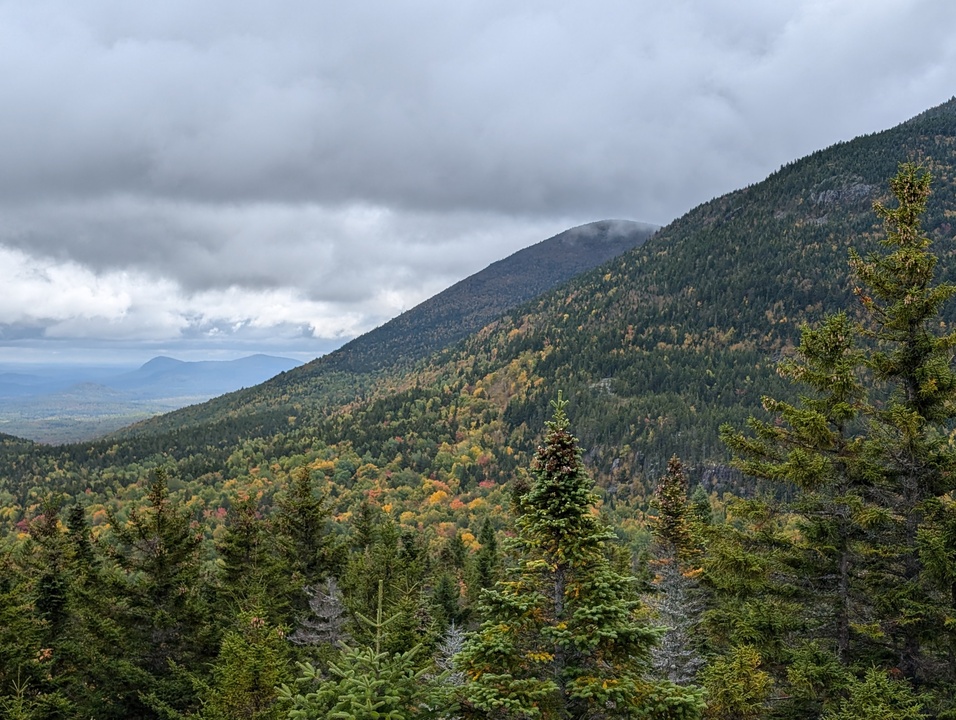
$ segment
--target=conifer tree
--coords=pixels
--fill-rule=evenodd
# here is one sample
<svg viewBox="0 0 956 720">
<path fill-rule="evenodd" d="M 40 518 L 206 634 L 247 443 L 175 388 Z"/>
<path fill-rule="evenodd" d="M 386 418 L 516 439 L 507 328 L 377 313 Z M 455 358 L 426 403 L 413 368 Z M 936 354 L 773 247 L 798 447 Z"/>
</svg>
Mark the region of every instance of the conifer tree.
<svg viewBox="0 0 956 720">
<path fill-rule="evenodd" d="M 443 633 L 450 624 L 462 624 L 464 614 L 460 606 L 460 593 L 457 581 L 448 572 L 439 574 L 437 583 L 432 593 L 431 602 L 432 616 L 439 632 Z"/>
<path fill-rule="evenodd" d="M 660 677 L 681 685 L 686 685 L 695 681 L 697 673 L 704 664 L 699 631 L 703 605 L 696 579 L 698 568 L 692 563 L 700 551 L 697 544 L 699 536 L 695 526 L 698 521 L 687 498 L 688 483 L 681 461 L 675 455 L 668 463 L 667 470 L 660 480 L 652 504 L 657 508 L 658 514 L 653 523 L 655 559 L 650 563 L 655 575 L 652 593 L 647 595 L 647 603 L 655 612 L 656 618 L 666 629 L 658 644 L 652 649 L 653 670 Z"/>
<path fill-rule="evenodd" d="M 936 258 L 919 226 L 931 188 L 929 174 L 906 162 L 891 183 L 895 206 L 874 205 L 885 226 L 884 250 L 864 257 L 851 251 L 850 263 L 863 315 L 859 324 L 842 313 L 827 318 L 817 329 L 805 328 L 797 357 L 782 364 L 780 373 L 807 388 L 796 404 L 765 398 L 764 407 L 776 417 L 771 423 L 751 420 L 749 434 L 722 428 L 722 435 L 737 457 L 736 464 L 748 474 L 776 482 L 793 501 L 764 514 L 778 522 L 764 522 L 751 538 L 774 568 L 764 575 L 777 598 L 786 598 L 799 621 L 791 627 L 782 661 L 790 679 L 808 677 L 807 668 L 796 669 L 800 657 L 817 656 L 816 676 L 817 705 L 804 707 L 804 717 L 834 707 L 833 686 L 858 687 L 846 671 L 832 668 L 820 650 L 829 651 L 845 665 L 873 662 L 905 681 L 934 690 L 938 711 L 947 706 L 956 673 L 956 635 L 950 623 L 956 609 L 956 515 L 951 493 L 956 489 L 956 455 L 948 433 L 956 413 L 955 333 L 946 330 L 939 317 L 943 304 L 956 293 L 956 286 L 934 280 Z M 782 526 L 788 517 L 797 518 L 795 529 Z M 844 704 L 840 715 L 852 712 Z"/>
<path fill-rule="evenodd" d="M 886 252 L 863 257 L 853 252 L 850 263 L 860 285 L 855 289 L 868 315 L 867 331 L 878 346 L 867 362 L 877 381 L 886 383 L 891 393 L 874 412 L 874 423 L 867 451 L 882 470 L 878 484 L 892 522 L 879 547 L 882 572 L 869 573 L 877 593 L 881 632 L 890 642 L 904 676 L 922 683 L 945 676 L 956 677 L 956 634 L 951 621 L 956 608 L 956 547 L 946 531 L 956 514 L 950 493 L 956 490 L 956 453 L 947 432 L 956 414 L 956 371 L 952 365 L 956 333 L 942 329 L 939 317 L 942 306 L 956 294 L 956 284 L 935 281 L 936 255 L 930 250 L 931 240 L 922 234 L 921 221 L 930 193 L 931 176 L 913 163 L 905 163 L 891 183 L 896 206 L 875 205 L 876 213 L 884 220 Z"/>
<path fill-rule="evenodd" d="M 386 629 L 401 620 L 400 615 L 383 616 L 384 583 L 379 580 L 377 606 L 374 620 L 364 615 L 358 617 L 369 629 L 374 644 L 365 647 L 343 645 L 343 651 L 337 659 L 329 663 L 326 673 L 308 663 L 299 663 L 300 674 L 294 688 L 284 684 L 278 693 L 281 699 L 291 705 L 288 717 L 292 720 L 317 720 L 331 718 L 346 720 L 400 720 L 448 716 L 446 673 L 429 673 L 429 664 L 422 657 L 422 644 L 401 652 L 389 652 L 385 649 Z"/>
<path fill-rule="evenodd" d="M 8 549 L 0 545 L 0 712 L 2 717 L 30 717 L 29 712 L 45 705 L 51 688 L 44 680 L 45 670 L 43 666 L 42 643 L 42 624 L 34 613 L 29 593 L 28 579 L 21 573 Z"/>
<path fill-rule="evenodd" d="M 713 520 L 713 512 L 709 496 L 702 485 L 697 485 L 690 499 L 690 508 L 694 521 L 698 526 L 705 527 L 710 525 Z"/>
<path fill-rule="evenodd" d="M 127 717 L 126 702 L 133 693 L 129 688 L 142 678 L 122 656 L 122 635 L 115 619 L 115 602 L 104 579 L 89 539 L 82 508 L 74 505 L 68 512 L 68 529 L 63 528 L 61 499 L 49 498 L 42 504 L 42 512 L 29 524 L 29 538 L 20 546 L 18 574 L 27 582 L 24 599 L 32 599 L 32 604 L 22 607 L 21 628 L 14 642 L 29 646 L 33 642 L 32 662 L 17 668 L 23 684 L 44 697 L 43 704 L 60 707 L 59 713 L 79 717 L 94 715 L 103 719 Z M 23 633 L 22 628 L 34 627 L 34 633 Z M 32 669 L 39 671 L 35 676 L 27 672 Z"/>
<path fill-rule="evenodd" d="M 658 512 L 653 528 L 655 537 L 662 546 L 665 553 L 683 561 L 695 552 L 693 527 L 694 519 L 687 498 L 688 486 L 682 463 L 674 456 L 669 460 L 666 472 L 659 482 L 653 503 Z"/>
<path fill-rule="evenodd" d="M 306 592 L 309 599 L 309 613 L 301 618 L 298 625 L 289 637 L 291 643 L 298 645 L 335 647 L 350 640 L 346 628 L 347 620 L 341 591 L 335 578 L 331 576 L 324 584 L 306 587 Z"/>
<path fill-rule="evenodd" d="M 317 493 L 310 469 L 306 467 L 299 467 L 293 471 L 284 495 L 279 501 L 276 528 L 285 560 L 293 575 L 293 579 L 302 587 L 322 581 L 329 572 L 337 569 L 336 549 L 329 533 L 330 512 L 326 493 Z M 305 599 L 300 597 L 299 610 L 305 609 Z"/>
<path fill-rule="evenodd" d="M 862 454 L 865 430 L 866 396 L 859 377 L 862 354 L 857 347 L 859 332 L 855 323 L 843 312 L 829 318 L 818 328 L 805 327 L 796 357 L 780 364 L 778 372 L 807 388 L 796 404 L 765 397 L 762 405 L 779 419 L 772 422 L 750 419 L 750 435 L 722 427 L 722 438 L 736 455 L 735 464 L 747 474 L 798 488 L 797 500 L 776 511 L 796 513 L 801 534 L 795 543 L 780 535 L 772 539 L 780 566 L 775 577 L 788 583 L 779 593 L 789 598 L 799 595 L 809 622 L 803 629 L 804 639 L 834 639 L 833 652 L 844 664 L 851 661 L 851 624 L 865 616 L 859 580 L 869 535 L 864 527 L 880 514 L 874 503 L 870 479 L 873 475 Z M 764 528 L 764 540 L 771 540 L 769 525 Z"/>
<path fill-rule="evenodd" d="M 285 709 L 279 699 L 278 686 L 290 679 L 288 648 L 280 628 L 270 624 L 261 607 L 239 613 L 235 626 L 224 634 L 218 657 L 212 669 L 212 683 L 205 695 L 202 716 L 204 720 L 277 720 L 285 715 Z"/>
<path fill-rule="evenodd" d="M 227 514 L 223 537 L 216 545 L 220 570 L 217 590 L 222 600 L 235 613 L 246 607 L 259 606 L 273 622 L 294 622 L 292 607 L 301 601 L 302 590 L 293 571 L 284 560 L 274 536 L 274 522 L 259 516 L 257 503 L 254 498 L 246 496 L 236 499 Z"/>
<path fill-rule="evenodd" d="M 199 556 L 201 537 L 190 525 L 190 519 L 170 500 L 166 473 L 161 469 L 152 473 L 145 506 L 132 508 L 125 523 L 111 513 L 109 519 L 114 538 L 113 556 L 125 575 L 120 590 L 125 603 L 124 631 L 127 637 L 125 652 L 149 678 L 139 692 L 145 703 L 130 709 L 129 716 L 157 717 L 171 709 L 185 710 L 196 705 L 198 700 L 188 672 L 202 667 L 213 656 L 218 645 L 211 634 L 214 629 L 208 622 L 207 586 L 201 574 Z"/>
<path fill-rule="evenodd" d="M 469 585 L 469 595 L 476 600 L 481 590 L 492 588 L 497 580 L 500 560 L 498 550 L 498 544 L 494 527 L 490 519 L 486 517 L 483 522 L 478 537 L 480 547 L 475 556 L 473 577 Z"/>
<path fill-rule="evenodd" d="M 692 690 L 649 681 L 644 676 L 657 631 L 640 620 L 631 579 L 614 570 L 605 551 L 613 536 L 599 521 L 593 510 L 596 500 L 565 412 L 566 402 L 559 397 L 545 439 L 534 460 L 535 480 L 528 490 L 514 499 L 520 514 L 516 519 L 518 563 L 496 587 L 484 594 L 480 610 L 486 620 L 458 656 L 458 664 L 470 681 L 462 688 L 466 706 L 476 715 L 508 718 L 663 717 L 693 717 L 700 709 L 699 696 Z"/>
<path fill-rule="evenodd" d="M 462 570 L 466 564 L 467 554 L 467 549 L 465 545 L 460 531 L 456 531 L 454 535 L 448 541 L 442 551 L 441 558 L 443 562 L 458 570 Z"/>
</svg>

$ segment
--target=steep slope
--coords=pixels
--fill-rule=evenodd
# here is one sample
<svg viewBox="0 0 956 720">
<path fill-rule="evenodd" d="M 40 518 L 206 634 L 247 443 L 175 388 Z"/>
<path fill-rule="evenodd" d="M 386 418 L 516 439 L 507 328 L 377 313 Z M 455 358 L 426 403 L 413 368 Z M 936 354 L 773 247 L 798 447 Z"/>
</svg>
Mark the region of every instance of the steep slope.
<svg viewBox="0 0 956 720">
<path fill-rule="evenodd" d="M 494 263 L 381 326 L 353 340 L 337 350 L 260 386 L 137 425 L 125 434 L 154 433 L 183 426 L 214 422 L 238 414 L 264 412 L 270 415 L 280 404 L 336 404 L 349 401 L 362 394 L 375 376 L 407 367 L 434 352 L 464 339 L 507 311 L 626 251 L 640 246 L 657 230 L 657 226 L 625 220 L 604 220 L 572 228 Z"/>
<path fill-rule="evenodd" d="M 326 442 L 348 441 L 358 454 L 377 456 L 393 437 L 420 437 L 423 449 L 449 435 L 444 423 L 460 426 L 455 409 L 465 396 L 480 413 L 487 437 L 518 455 L 529 452 L 549 413 L 548 403 L 561 388 L 571 401 L 569 410 L 591 466 L 612 491 L 623 485 L 640 492 L 656 479 L 671 454 L 680 453 L 715 481 L 724 476 L 718 462 L 726 456 L 716 434 L 721 422 L 743 423 L 750 414 L 759 413 L 762 394 L 785 396 L 792 391 L 776 375 L 774 362 L 793 348 L 801 323 L 817 321 L 829 312 L 856 306 L 848 282 L 847 252 L 851 246 L 864 253 L 875 250 L 882 230 L 871 208 L 874 200 L 888 198 L 888 183 L 901 160 L 920 157 L 936 176 L 924 228 L 936 242 L 942 276 L 956 278 L 952 219 L 956 214 L 956 99 L 889 130 L 842 143 L 783 167 L 762 182 L 705 203 L 654 235 L 647 243 L 497 321 L 408 380 L 405 389 L 358 407 L 320 427 Z M 513 464 L 500 453 L 486 474 L 504 480 Z M 949 318 L 956 322 L 956 307 L 948 308 Z M 431 415 L 415 407 L 432 406 Z"/>
<path fill-rule="evenodd" d="M 956 278 L 953 220 L 956 215 L 956 98 L 890 130 L 837 145 L 785 166 L 762 182 L 703 204 L 656 234 L 640 251 L 628 253 L 578 280 L 568 291 L 539 299 L 530 311 L 510 316 L 465 347 L 457 361 L 470 357 L 474 381 L 510 388 L 499 396 L 508 428 L 536 430 L 546 417 L 547 399 L 561 386 L 573 400 L 569 411 L 594 464 L 609 476 L 616 471 L 628 476 L 659 472 L 671 452 L 696 460 L 722 457 L 715 431 L 722 420 L 740 423 L 759 408 L 761 394 L 784 393 L 771 363 L 795 343 L 801 324 L 837 310 L 855 307 L 848 279 L 847 252 L 851 246 L 865 254 L 876 249 L 882 230 L 872 211 L 873 200 L 888 198 L 888 183 L 900 161 L 918 157 L 934 174 L 933 193 L 924 226 L 940 255 L 939 274 Z M 533 368 L 529 382 L 512 385 L 516 370 L 508 365 L 518 359 Z M 947 317 L 956 320 L 956 307 L 950 306 Z"/>
<path fill-rule="evenodd" d="M 438 350 L 468 337 L 508 310 L 529 300 L 585 271 L 644 243 L 658 228 L 646 224 L 622 220 L 604 220 L 573 228 L 494 263 L 482 271 L 470 276 L 378 328 L 357 338 L 322 360 L 322 366 L 337 370 L 366 373 L 396 366 L 403 362 L 419 360 Z"/>
</svg>

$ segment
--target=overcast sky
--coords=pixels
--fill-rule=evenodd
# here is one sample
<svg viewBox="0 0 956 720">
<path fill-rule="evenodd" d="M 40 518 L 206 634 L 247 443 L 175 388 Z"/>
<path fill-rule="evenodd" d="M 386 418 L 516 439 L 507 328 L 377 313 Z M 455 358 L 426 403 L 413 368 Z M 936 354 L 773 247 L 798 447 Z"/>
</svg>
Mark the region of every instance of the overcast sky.
<svg viewBox="0 0 956 720">
<path fill-rule="evenodd" d="M 609 217 L 665 224 L 705 200 L 756 181 L 793 159 L 838 141 L 890 127 L 956 94 L 956 4 L 950 0 L 635 0 L 545 1 L 453 0 L 325 1 L 166 0 L 146 3 L 126 0 L 0 1 L 0 360 L 148 358 L 161 352 L 190 360 L 264 352 L 309 359 L 386 320 L 496 260 L 573 225 Z"/>
</svg>

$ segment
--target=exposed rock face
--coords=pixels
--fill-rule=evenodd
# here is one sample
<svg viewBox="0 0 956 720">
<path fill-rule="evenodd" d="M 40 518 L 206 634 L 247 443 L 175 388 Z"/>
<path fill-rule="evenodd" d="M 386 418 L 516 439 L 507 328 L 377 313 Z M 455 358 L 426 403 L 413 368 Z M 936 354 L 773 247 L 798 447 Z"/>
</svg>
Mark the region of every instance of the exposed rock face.
<svg viewBox="0 0 956 720">
<path fill-rule="evenodd" d="M 875 194 L 875 188 L 871 185 L 855 180 L 846 179 L 842 185 L 812 193 L 810 199 L 814 204 L 823 205 L 846 204 L 855 203 L 870 199 Z"/>
</svg>

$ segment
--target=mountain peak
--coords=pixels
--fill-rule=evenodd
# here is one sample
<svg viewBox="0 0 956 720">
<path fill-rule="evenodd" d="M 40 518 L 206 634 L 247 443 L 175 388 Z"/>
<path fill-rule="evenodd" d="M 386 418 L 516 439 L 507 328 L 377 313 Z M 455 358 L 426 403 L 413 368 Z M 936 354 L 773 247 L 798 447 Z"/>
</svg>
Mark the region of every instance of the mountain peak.
<svg viewBox="0 0 956 720">
<path fill-rule="evenodd" d="M 651 234 L 657 230 L 659 226 L 623 219 L 607 219 L 589 223 L 571 228 L 554 237 L 553 240 L 559 240 L 572 243 L 580 241 L 607 242 L 616 241 L 644 233 Z"/>
<path fill-rule="evenodd" d="M 186 364 L 185 362 L 177 359 L 166 356 L 157 356 L 148 361 L 139 368 L 140 371 L 163 371 Z"/>
</svg>

